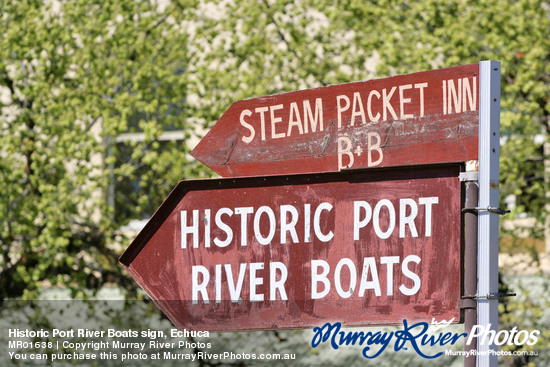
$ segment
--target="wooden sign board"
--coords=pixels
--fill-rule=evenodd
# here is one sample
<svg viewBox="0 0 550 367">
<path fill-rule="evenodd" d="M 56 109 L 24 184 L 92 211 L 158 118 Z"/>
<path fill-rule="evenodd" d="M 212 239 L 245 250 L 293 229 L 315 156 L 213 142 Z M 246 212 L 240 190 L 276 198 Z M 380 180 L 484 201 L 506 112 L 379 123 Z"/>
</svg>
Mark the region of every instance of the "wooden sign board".
<svg viewBox="0 0 550 367">
<path fill-rule="evenodd" d="M 230 107 L 190 154 L 224 177 L 333 172 L 347 169 L 388 167 L 469 161 L 478 159 L 479 64 L 469 65 L 325 87 L 237 101 Z"/>
<path fill-rule="evenodd" d="M 122 256 L 120 263 L 179 329 L 228 331 L 314 327 L 333 320 L 347 325 L 375 325 L 401 323 L 403 319 L 422 321 L 460 319 L 458 303 L 460 295 L 461 186 L 456 165 L 400 170 L 354 171 L 322 174 L 191 181 L 181 181 Z"/>
</svg>

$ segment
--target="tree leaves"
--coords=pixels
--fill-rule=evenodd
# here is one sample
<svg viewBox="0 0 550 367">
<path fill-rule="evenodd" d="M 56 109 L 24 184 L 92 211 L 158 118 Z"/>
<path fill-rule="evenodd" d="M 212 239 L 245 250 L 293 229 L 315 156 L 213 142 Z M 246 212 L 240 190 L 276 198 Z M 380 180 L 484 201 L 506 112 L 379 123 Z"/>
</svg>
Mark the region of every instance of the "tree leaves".
<svg viewBox="0 0 550 367">
<path fill-rule="evenodd" d="M 150 214 L 151 206 L 158 206 L 176 182 L 189 175 L 186 152 L 190 149 L 183 144 L 162 155 L 163 164 L 155 164 L 162 151 L 157 140 L 165 129 L 184 129 L 187 125 L 183 114 L 186 91 L 186 79 L 183 72 L 187 59 L 183 45 L 187 40 L 174 19 L 169 21 L 171 8 L 161 12 L 154 2 L 124 0 L 111 2 L 95 1 L 64 2 L 54 6 L 49 2 L 3 2 L 2 43 L 0 54 L 0 83 L 2 94 L 2 132 L 0 136 L 0 155 L 2 159 L 1 186 L 7 188 L 0 197 L 0 297 L 36 297 L 39 288 L 47 283 L 66 286 L 78 293 L 83 286 L 98 286 L 107 281 L 107 274 L 123 279 L 111 238 L 115 230 L 129 220 Z M 123 216 L 113 217 L 117 210 L 106 198 L 118 182 L 137 182 L 148 191 L 139 195 L 148 199 L 148 205 L 130 206 L 123 197 L 136 194 L 135 190 L 118 192 L 118 202 L 127 206 Z M 130 160 L 122 162 L 117 155 L 117 136 L 130 131 L 143 133 L 143 140 L 136 144 Z M 151 172 L 139 178 L 137 166 L 147 164 Z M 120 282 L 134 289 L 133 282 Z"/>
</svg>

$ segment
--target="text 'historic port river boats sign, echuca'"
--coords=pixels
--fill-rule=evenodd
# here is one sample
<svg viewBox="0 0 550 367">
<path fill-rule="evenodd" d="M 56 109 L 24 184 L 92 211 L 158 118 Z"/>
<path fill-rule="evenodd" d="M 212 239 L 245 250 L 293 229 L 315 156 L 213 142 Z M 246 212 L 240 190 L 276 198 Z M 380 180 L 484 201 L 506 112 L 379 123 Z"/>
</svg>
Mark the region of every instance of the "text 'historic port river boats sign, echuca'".
<svg viewBox="0 0 550 367">
<path fill-rule="evenodd" d="M 463 66 L 318 88 L 238 101 L 231 106 L 190 154 L 224 177 L 247 176 L 338 171 L 342 169 L 401 166 L 448 162 L 462 162 L 478 158 L 478 108 L 479 64 Z"/>
<path fill-rule="evenodd" d="M 243 330 L 314 327 L 329 321 L 339 321 L 346 325 L 367 325 L 400 323 L 404 319 L 429 321 L 433 318 L 458 321 L 461 277 L 461 188 L 458 163 L 478 158 L 479 64 L 352 83 L 240 101 L 233 104 L 192 153 L 196 157 L 224 176 L 278 175 L 271 177 L 244 177 L 180 182 L 119 260 L 122 264 L 178 328 L 202 330 Z"/>
</svg>

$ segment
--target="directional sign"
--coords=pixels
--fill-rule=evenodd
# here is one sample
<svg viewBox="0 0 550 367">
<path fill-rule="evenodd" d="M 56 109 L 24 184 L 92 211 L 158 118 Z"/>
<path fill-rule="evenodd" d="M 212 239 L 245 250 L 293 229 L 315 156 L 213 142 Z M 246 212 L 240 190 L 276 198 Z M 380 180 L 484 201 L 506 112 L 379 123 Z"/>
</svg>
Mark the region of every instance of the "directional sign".
<svg viewBox="0 0 550 367">
<path fill-rule="evenodd" d="M 336 85 L 238 101 L 231 106 L 190 154 L 224 177 L 289 174 L 296 173 L 333 172 L 346 169 L 400 166 L 448 162 L 461 162 L 478 159 L 479 64 L 429 71 L 374 80 Z"/>
<path fill-rule="evenodd" d="M 198 330 L 244 330 L 313 327 L 332 320 L 348 325 L 398 324 L 404 319 L 425 321 L 459 319 L 460 284 L 461 190 L 457 166 L 433 166 L 399 171 L 383 170 L 254 178 L 183 181 L 176 187 L 143 230 L 121 257 L 120 262 L 178 328 Z"/>
</svg>

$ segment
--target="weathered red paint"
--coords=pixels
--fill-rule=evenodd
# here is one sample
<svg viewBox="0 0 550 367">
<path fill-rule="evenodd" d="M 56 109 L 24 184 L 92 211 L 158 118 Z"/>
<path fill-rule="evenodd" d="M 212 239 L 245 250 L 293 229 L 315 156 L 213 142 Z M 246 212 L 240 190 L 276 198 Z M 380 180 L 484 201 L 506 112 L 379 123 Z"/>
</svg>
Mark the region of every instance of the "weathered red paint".
<svg viewBox="0 0 550 367">
<path fill-rule="evenodd" d="M 377 170 L 305 175 L 190 181 L 181 181 L 119 260 L 138 283 L 178 328 L 198 330 L 247 330 L 314 327 L 332 321 L 340 321 L 346 325 L 375 325 L 401 323 L 403 319 L 429 321 L 433 318 L 458 321 L 460 316 L 458 305 L 461 281 L 460 268 L 461 187 L 458 178 L 458 168 L 453 166 L 435 166 L 428 168 L 415 168 L 404 171 Z M 297 208 L 299 218 L 296 224 L 298 243 L 293 243 L 291 233 L 287 233 L 287 243 L 281 243 L 279 224 L 271 243 L 264 245 L 260 244 L 254 234 L 252 213 L 248 215 L 246 247 L 241 244 L 241 217 L 222 215 L 223 222 L 232 228 L 233 240 L 224 248 L 212 244 L 205 249 L 205 223 L 211 224 L 210 239 L 226 239 L 226 233 L 216 225 L 214 215 L 221 208 L 251 207 L 256 211 L 262 206 L 273 207 L 275 218 L 279 218 L 281 205 L 292 205 Z M 366 289 L 364 296 L 359 298 L 360 278 L 350 298 L 342 298 L 335 289 L 334 271 L 339 261 L 347 257 L 353 264 L 361 277 L 364 258 L 375 257 L 381 293 L 378 297 L 373 289 Z M 374 208 L 381 199 L 388 199 L 396 210 L 396 228 L 387 239 L 382 239 L 374 232 L 372 219 L 359 233 L 359 241 L 353 238 L 354 201 L 364 200 Z M 234 283 L 238 281 L 239 264 L 262 263 L 265 268 L 256 273 L 264 279 L 256 288 L 258 294 L 266 294 L 263 301 L 250 301 L 249 270 L 247 266 L 239 302 L 231 302 L 228 290 L 228 280 L 224 273 L 221 283 L 221 302 L 216 302 L 214 273 L 217 264 L 231 264 Z M 424 197 L 438 197 L 438 203 L 432 206 L 431 236 L 426 237 L 426 206 L 419 206 L 417 217 L 413 219 L 419 236 L 413 238 L 409 227 L 405 227 L 405 237 L 399 237 L 400 199 L 409 198 L 417 201 Z M 325 260 L 330 266 L 331 291 L 323 298 L 313 300 L 311 275 L 312 260 Z M 288 269 L 288 277 L 284 285 L 288 300 L 281 300 L 280 293 L 271 301 L 269 267 L 272 262 L 280 262 Z M 192 268 L 202 264 L 210 273 L 210 281 L 207 285 L 209 304 L 199 296 L 197 305 L 192 303 Z M 200 209 L 199 248 L 193 248 L 193 235 L 187 235 L 187 248 L 181 249 L 181 212 L 185 210 L 189 215 L 186 225 L 192 226 L 191 215 L 193 209 Z M 414 288 L 415 280 L 404 274 L 401 263 L 408 255 L 416 255 L 422 260 L 418 263 L 409 263 L 408 269 L 419 276 L 420 286 L 414 296 L 400 293 L 399 286 Z M 334 206 L 318 216 L 319 229 L 323 235 L 333 232 L 334 236 L 326 243 L 316 237 L 313 222 L 314 210 L 322 201 Z M 393 295 L 388 295 L 388 266 L 380 264 L 380 258 L 397 255 L 400 260 L 393 268 Z M 305 202 L 311 205 L 311 243 L 305 243 Z M 381 206 L 379 213 L 381 230 L 389 226 L 389 208 Z M 350 268 L 343 266 L 341 282 L 345 291 L 350 285 Z M 258 229 L 266 237 L 269 230 L 265 213 Z M 205 209 L 211 209 L 210 222 L 206 215 Z M 403 215 L 410 215 L 412 210 L 409 206 Z M 371 272 L 367 280 L 373 280 Z"/>
<path fill-rule="evenodd" d="M 324 172 L 333 172 L 348 168 L 389 167 L 448 162 L 461 162 L 478 159 L 478 146 L 479 64 L 474 64 L 380 79 L 336 85 L 238 101 L 231 106 L 190 154 L 224 177 Z M 321 100 L 318 113 L 323 116 L 323 130 L 318 120 L 315 133 L 311 122 L 315 117 L 316 100 Z M 346 141 L 352 152 L 341 156 L 342 162 L 339 166 L 339 138 L 344 151 Z M 348 96 L 349 108 L 340 113 L 340 127 L 338 108 L 347 105 L 344 96 Z M 371 162 L 367 161 L 370 135 Z M 310 124 L 305 132 L 306 119 Z"/>
</svg>

